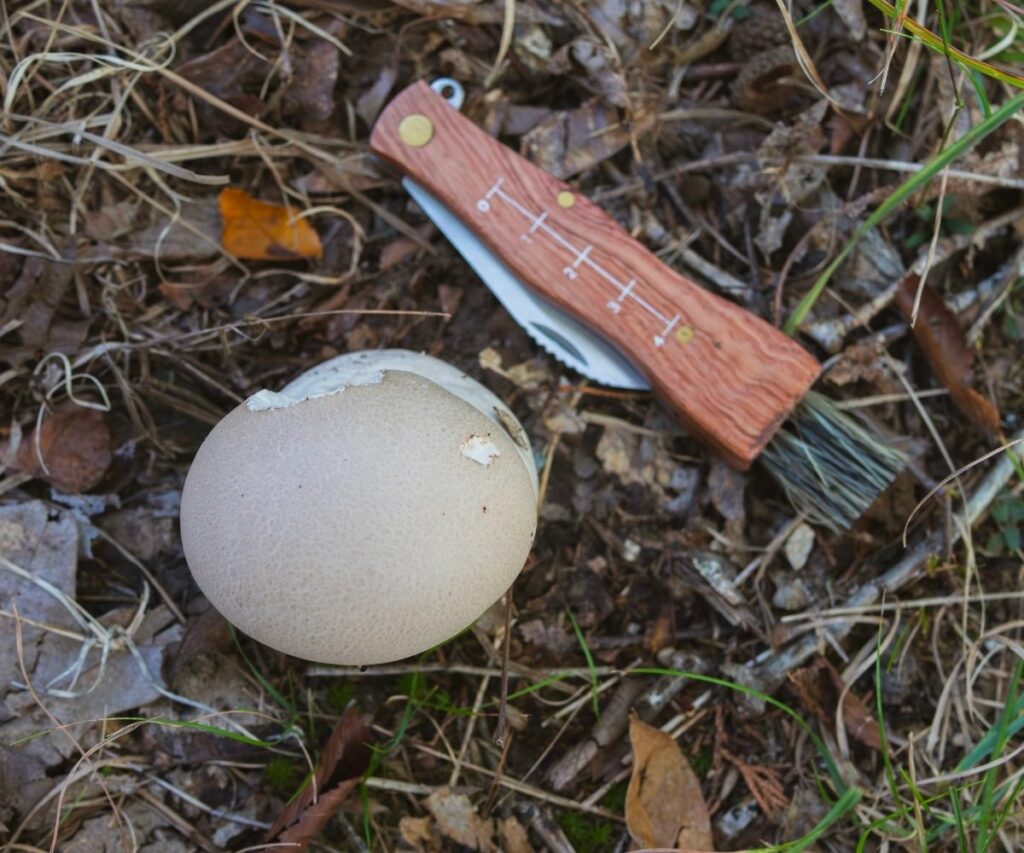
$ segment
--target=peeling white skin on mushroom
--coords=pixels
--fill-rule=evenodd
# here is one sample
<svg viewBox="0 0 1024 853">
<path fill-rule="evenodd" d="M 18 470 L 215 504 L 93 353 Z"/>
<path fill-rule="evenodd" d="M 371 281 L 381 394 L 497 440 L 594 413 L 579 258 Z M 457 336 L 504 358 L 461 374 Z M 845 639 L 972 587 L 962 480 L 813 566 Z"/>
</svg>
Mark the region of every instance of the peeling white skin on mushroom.
<svg viewBox="0 0 1024 853">
<path fill-rule="evenodd" d="M 489 466 L 501 453 L 488 435 L 472 435 L 462 444 L 460 449 L 461 455 L 484 466 Z"/>
<path fill-rule="evenodd" d="M 264 388 L 250 396 L 245 402 L 248 409 L 254 412 L 285 408 L 308 400 L 340 393 L 347 388 L 361 386 L 378 384 L 383 380 L 384 369 L 354 369 L 345 375 L 343 382 L 337 371 L 311 376 L 318 368 L 312 370 L 303 374 L 278 393 Z"/>
<path fill-rule="evenodd" d="M 514 414 L 500 398 L 467 374 L 445 362 L 427 355 L 407 350 L 383 349 L 343 354 L 313 367 L 289 383 L 279 392 L 261 391 L 249 398 L 248 404 L 251 411 L 260 411 L 342 391 L 346 388 L 379 383 L 385 371 L 402 371 L 416 374 L 432 381 L 475 408 L 501 428 L 511 439 L 530 476 L 535 492 L 540 492 L 535 460 L 525 431 Z M 275 403 L 254 408 L 249 403 L 264 394 L 269 394 Z M 281 396 L 287 401 L 276 402 Z"/>
<path fill-rule="evenodd" d="M 325 394 L 317 394 L 298 398 L 279 392 L 275 392 L 268 389 L 263 389 L 253 394 L 245 400 L 245 404 L 250 412 L 260 412 L 287 408 L 315 398 L 343 392 L 346 388 L 342 387 Z"/>
</svg>

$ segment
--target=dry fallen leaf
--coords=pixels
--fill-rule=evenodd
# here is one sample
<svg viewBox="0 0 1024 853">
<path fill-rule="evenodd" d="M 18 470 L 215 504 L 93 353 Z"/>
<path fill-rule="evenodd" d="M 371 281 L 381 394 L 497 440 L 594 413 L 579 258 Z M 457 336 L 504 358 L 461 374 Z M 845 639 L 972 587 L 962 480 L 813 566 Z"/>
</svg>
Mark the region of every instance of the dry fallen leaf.
<svg viewBox="0 0 1024 853">
<path fill-rule="evenodd" d="M 23 439 L 12 467 L 48 482 L 63 492 L 72 493 L 84 492 L 99 484 L 111 462 L 111 438 L 105 416 L 102 412 L 68 403 L 61 406 L 44 419 L 37 434 L 33 432 Z"/>
<path fill-rule="evenodd" d="M 645 723 L 634 715 L 630 721 L 630 738 L 633 754 L 633 769 L 626 796 L 625 817 L 630 834 L 639 845 L 651 848 L 681 848 L 703 851 L 713 851 L 714 847 L 709 815 L 698 780 L 685 758 L 677 742 L 667 734 Z"/>
<path fill-rule="evenodd" d="M 565 179 L 584 171 L 609 158 L 630 144 L 632 133 L 641 134 L 649 130 L 653 123 L 654 113 L 635 115 L 629 129 L 622 121 L 618 111 L 594 98 L 575 110 L 554 112 L 524 136 L 522 141 L 523 153 L 537 165 L 560 179 Z"/>
<path fill-rule="evenodd" d="M 534 853 L 534 849 L 529 840 L 528 834 L 526 830 L 516 817 L 510 816 L 501 822 L 501 828 L 502 848 L 505 853 Z"/>
<path fill-rule="evenodd" d="M 341 803 L 357 785 L 369 764 L 371 753 L 369 744 L 373 741 L 372 733 L 360 715 L 352 709 L 343 715 L 327 740 L 312 779 L 307 782 L 297 796 L 284 808 L 266 836 L 268 842 L 275 839 L 295 845 L 288 849 L 304 850 L 323 829 Z M 328 785 L 335 779 L 337 783 L 333 788 Z"/>
<path fill-rule="evenodd" d="M 414 817 L 406 815 L 400 818 L 399 825 L 399 834 L 406 846 L 414 851 L 424 851 L 426 845 L 430 845 L 434 837 L 432 817 Z"/>
<path fill-rule="evenodd" d="M 87 336 L 89 320 L 67 317 L 59 308 L 69 290 L 73 291 L 73 268 L 71 264 L 33 257 L 24 258 L 16 279 L 4 289 L 0 298 L 0 327 L 7 327 L 15 340 L 20 340 L 20 345 L 12 344 L 11 338 L 6 338 L 3 359 L 12 368 L 37 360 L 42 352 L 76 352 Z M 13 277 L 15 267 L 7 264 L 2 272 Z"/>
<path fill-rule="evenodd" d="M 842 694 L 843 721 L 849 734 L 867 746 L 877 750 L 881 749 L 881 735 L 878 723 L 864 702 L 851 690 L 846 690 L 842 677 L 828 660 L 822 657 L 809 665 L 793 671 L 788 676 L 802 703 L 827 726 L 834 727 L 836 709 Z"/>
<path fill-rule="evenodd" d="M 166 686 L 162 677 L 168 647 L 180 640 L 181 630 L 164 604 L 151 608 L 132 632 L 133 650 L 118 644 L 108 649 L 97 643 L 85 645 L 75 636 L 82 629 L 77 616 L 64 602 L 75 599 L 82 534 L 76 514 L 40 500 L 0 506 L 0 553 L 8 562 L 8 570 L 0 570 L 0 601 L 11 617 L 0 620 L 0 705 L 6 712 L 0 727 L 0 744 L 9 745 L 20 758 L 0 748 L 0 787 L 5 763 L 16 761 L 31 773 L 21 778 L 26 789 L 42 796 L 32 780 L 48 778 L 45 769 L 65 763 L 79 742 L 66 736 L 78 721 L 99 719 L 144 706 L 161 698 Z M 125 627 L 136 613 L 135 606 L 113 609 L 96 618 L 104 628 Z M 9 789 L 0 788 L 0 812 L 10 800 Z M 35 689 L 30 691 L 25 686 L 23 667 Z M 15 636 L 19 630 L 23 639 L 19 650 Z M 19 620 L 12 618 L 16 603 Z"/>
<path fill-rule="evenodd" d="M 1000 417 L 997 408 L 973 387 L 973 354 L 967 345 L 958 321 L 941 296 L 927 284 L 923 288 L 917 319 L 913 327 L 914 338 L 939 381 L 948 389 L 954 402 L 967 417 L 984 432 L 994 435 L 1000 434 Z M 907 319 L 911 319 L 915 297 L 921 280 L 915 273 L 904 278 L 896 292 L 896 304 Z"/>
<path fill-rule="evenodd" d="M 493 821 L 481 819 L 467 795 L 455 793 L 447 786 L 436 789 L 423 803 L 433 816 L 441 833 L 459 844 L 471 849 L 488 852 L 496 849 L 493 842 L 494 828 Z"/>
<path fill-rule="evenodd" d="M 307 220 L 298 218 L 299 214 L 295 209 L 256 200 L 243 190 L 228 187 L 219 194 L 219 206 L 223 224 L 221 240 L 224 250 L 238 258 L 254 260 L 284 260 L 302 258 L 321 258 L 323 250 L 319 235 Z"/>
</svg>

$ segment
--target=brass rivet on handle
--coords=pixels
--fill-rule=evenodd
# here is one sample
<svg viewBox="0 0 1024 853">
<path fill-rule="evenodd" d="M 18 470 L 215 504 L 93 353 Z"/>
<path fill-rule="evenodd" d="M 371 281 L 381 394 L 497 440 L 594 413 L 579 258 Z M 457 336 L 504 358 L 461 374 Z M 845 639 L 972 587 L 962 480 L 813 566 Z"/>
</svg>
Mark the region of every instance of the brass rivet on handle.
<svg viewBox="0 0 1024 853">
<path fill-rule="evenodd" d="M 414 148 L 423 147 L 431 141 L 434 131 L 433 125 L 429 118 L 422 114 L 411 114 L 402 119 L 398 128 L 399 137 L 404 144 Z"/>
<path fill-rule="evenodd" d="M 568 191 L 560 191 L 557 196 L 557 203 L 563 208 L 571 208 L 575 203 L 575 198 L 574 194 Z"/>
<path fill-rule="evenodd" d="M 682 344 L 687 344 L 692 340 L 695 334 L 694 330 L 690 325 L 685 325 L 678 328 L 675 334 L 677 341 Z"/>
</svg>

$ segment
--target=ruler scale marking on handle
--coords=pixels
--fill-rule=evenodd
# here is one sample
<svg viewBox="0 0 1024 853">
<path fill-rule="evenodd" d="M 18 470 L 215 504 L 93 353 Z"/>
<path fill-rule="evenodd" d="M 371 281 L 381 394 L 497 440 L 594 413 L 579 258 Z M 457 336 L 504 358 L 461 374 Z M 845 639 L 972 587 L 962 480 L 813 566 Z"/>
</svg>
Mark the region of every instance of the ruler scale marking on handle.
<svg viewBox="0 0 1024 853">
<path fill-rule="evenodd" d="M 623 299 L 628 298 L 659 320 L 665 327 L 661 333 L 653 335 L 652 340 L 655 347 L 663 347 L 666 341 L 665 336 L 669 334 L 682 317 L 678 312 L 671 320 L 646 300 L 635 293 L 637 282 L 635 278 L 631 278 L 627 287 L 590 256 L 593 246 L 589 243 L 579 250 L 548 222 L 549 212 L 545 210 L 536 215 L 501 188 L 504 183 L 504 177 L 500 177 L 477 204 L 477 209 L 484 215 L 492 210 L 491 199 L 497 197 L 532 223 L 526 234 L 532 235 L 540 229 L 557 243 L 575 256 L 571 264 L 563 268 L 563 274 L 574 282 L 578 277 L 577 269 L 584 264 L 614 286 L 620 291 L 620 298 L 610 310 L 616 315 L 620 314 Z"/>
</svg>

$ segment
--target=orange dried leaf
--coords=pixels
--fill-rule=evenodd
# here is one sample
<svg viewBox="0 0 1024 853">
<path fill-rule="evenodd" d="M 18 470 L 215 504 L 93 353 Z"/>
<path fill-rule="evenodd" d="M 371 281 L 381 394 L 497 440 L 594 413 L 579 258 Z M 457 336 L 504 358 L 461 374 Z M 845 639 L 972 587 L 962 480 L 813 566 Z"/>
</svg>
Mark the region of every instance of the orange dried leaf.
<svg viewBox="0 0 1024 853">
<path fill-rule="evenodd" d="M 299 218 L 299 212 L 292 208 L 259 201 L 242 190 L 229 188 L 220 192 L 219 205 L 223 226 L 221 241 L 224 250 L 238 258 L 254 260 L 288 260 L 302 258 L 321 258 L 323 251 L 321 241 L 316 231 L 306 219 Z"/>
<path fill-rule="evenodd" d="M 630 721 L 630 738 L 633 754 L 633 769 L 626 796 L 625 815 L 629 832 L 639 845 L 650 848 L 678 848 L 699 851 L 713 851 L 714 847 L 708 811 L 698 780 L 674 739 L 667 734 L 643 722 L 635 714 Z"/>
</svg>

